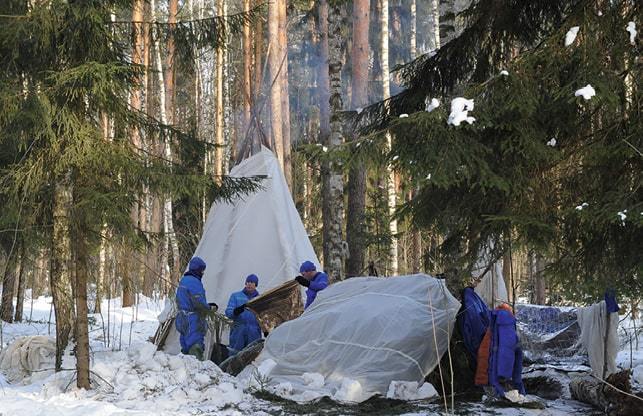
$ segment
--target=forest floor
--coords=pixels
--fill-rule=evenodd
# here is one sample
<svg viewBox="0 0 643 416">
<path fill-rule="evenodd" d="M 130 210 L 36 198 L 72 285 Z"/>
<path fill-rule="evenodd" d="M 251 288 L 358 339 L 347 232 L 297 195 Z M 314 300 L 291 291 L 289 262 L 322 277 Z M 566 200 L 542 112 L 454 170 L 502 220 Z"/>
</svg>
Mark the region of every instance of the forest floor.
<svg viewBox="0 0 643 416">
<path fill-rule="evenodd" d="M 119 299 L 102 302 L 102 314 L 91 315 L 90 324 L 90 343 L 92 358 L 92 380 L 94 388 L 90 391 L 80 390 L 75 387 L 74 357 L 70 353 L 65 355 L 63 363 L 64 371 L 53 373 L 53 355 L 43 353 L 40 366 L 43 370 L 27 375 L 9 371 L 6 367 L 0 370 L 0 415 L 60 416 L 183 415 L 294 415 L 311 414 L 334 415 L 445 415 L 444 401 L 407 401 L 376 398 L 357 405 L 341 405 L 326 399 L 314 403 L 299 404 L 265 392 L 248 392 L 237 379 L 221 372 L 212 362 L 200 362 L 192 357 L 169 355 L 158 351 L 146 340 L 155 333 L 158 323 L 157 316 L 163 308 L 163 300 L 140 297 L 136 307 L 121 308 Z M 553 400 L 542 399 L 546 409 L 516 408 L 470 400 L 466 397 L 456 397 L 454 410 L 449 407 L 449 414 L 468 415 L 500 415 L 504 416 L 539 415 L 600 414 L 583 404 L 570 399 L 567 392 L 563 397 Z M 55 331 L 50 297 L 41 297 L 25 302 L 24 309 L 25 322 L 9 324 L 5 323 L 0 327 L 0 346 L 5 349 L 15 340 L 25 336 L 41 335 L 52 341 Z M 634 367 L 633 382 L 643 382 L 643 341 L 638 350 L 628 347 L 619 353 L 616 363 L 622 368 Z M 565 383 L 565 373 L 557 373 Z"/>
</svg>

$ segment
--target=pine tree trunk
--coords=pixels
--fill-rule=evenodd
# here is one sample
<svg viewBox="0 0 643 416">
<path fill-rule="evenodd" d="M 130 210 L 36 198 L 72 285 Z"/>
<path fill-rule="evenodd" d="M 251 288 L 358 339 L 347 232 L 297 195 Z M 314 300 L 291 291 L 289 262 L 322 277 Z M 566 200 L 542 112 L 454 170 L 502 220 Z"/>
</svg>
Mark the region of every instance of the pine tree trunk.
<svg viewBox="0 0 643 416">
<path fill-rule="evenodd" d="M 329 68 L 328 64 L 329 60 L 328 4 L 327 0 L 319 0 L 317 5 L 318 21 L 320 66 L 318 64 L 318 93 L 320 118 L 319 133 L 319 143 L 325 145 L 330 145 L 330 97 Z M 329 251 L 330 245 L 331 213 L 330 184 L 330 164 L 324 160 L 321 165 L 322 187 L 322 219 L 323 261 L 326 269 L 330 255 Z"/>
<path fill-rule="evenodd" d="M 76 310 L 77 316 L 75 322 L 76 356 L 77 382 L 77 388 L 90 389 L 89 367 L 90 369 L 89 354 L 88 319 L 87 290 L 88 276 L 88 259 L 86 242 L 82 234 L 83 230 L 77 230 L 75 238 L 75 257 L 76 263 L 75 284 Z"/>
<path fill-rule="evenodd" d="M 283 124 L 282 119 L 281 96 L 282 87 L 280 81 L 281 59 L 279 43 L 279 5 L 277 1 L 268 3 L 268 38 L 270 39 L 268 55 L 269 62 L 268 66 L 270 76 L 269 80 L 270 96 L 271 139 L 273 146 L 273 150 L 276 155 L 280 166 L 283 172 L 285 172 L 284 161 Z"/>
<path fill-rule="evenodd" d="M 13 298 L 15 294 L 16 272 L 16 265 L 18 262 L 18 252 L 16 249 L 15 244 L 12 244 L 7 252 L 7 260 L 5 265 L 2 288 L 2 300 L 0 306 L 0 320 L 10 323 L 13 322 L 14 311 L 13 306 Z"/>
<path fill-rule="evenodd" d="M 289 88 L 288 51 L 287 28 L 287 19 L 286 0 L 278 0 L 279 23 L 278 27 L 279 33 L 279 57 L 281 69 L 279 74 L 281 89 L 281 105 L 283 156 L 283 172 L 289 189 L 292 194 L 292 171 L 291 148 L 290 124 Z"/>
<path fill-rule="evenodd" d="M 348 207 L 347 212 L 346 235 L 349 252 L 349 256 L 347 260 L 347 276 L 359 276 L 364 272 L 365 246 L 365 227 L 366 187 L 366 166 L 362 163 L 358 163 L 350 169 L 348 184 Z M 364 108 L 368 103 L 369 49 L 369 22 L 370 0 L 353 0 L 353 33 L 352 56 L 352 86 L 351 109 Z M 359 136 L 355 133 L 353 140 L 357 140 Z"/>
<path fill-rule="evenodd" d="M 18 279 L 17 298 L 14 320 L 17 322 L 21 322 L 23 318 L 24 296 L 25 292 L 26 280 L 26 275 L 25 270 L 26 266 L 25 257 L 25 243 L 21 244 L 20 254 Z"/>
<path fill-rule="evenodd" d="M 395 173 L 390 163 L 387 167 L 387 195 L 389 219 L 389 231 L 391 235 L 391 243 L 389 249 L 390 264 L 389 275 L 398 275 L 398 260 L 397 221 L 394 217 L 396 206 L 396 198 Z M 381 0 L 382 4 L 381 23 L 381 63 L 383 91 L 383 100 L 390 99 L 389 64 L 389 33 L 388 29 L 389 19 L 389 15 L 388 0 Z M 386 135 L 387 151 L 390 151 L 392 147 L 392 136 L 387 131 Z"/>
<path fill-rule="evenodd" d="M 535 271 L 534 275 L 535 279 L 534 284 L 535 296 L 536 304 L 540 305 L 544 305 L 546 301 L 546 287 L 544 275 L 545 264 L 544 260 L 542 256 L 536 253 L 534 263 L 535 267 Z"/>
<path fill-rule="evenodd" d="M 329 34 L 329 62 L 330 98 L 330 135 L 329 148 L 333 149 L 343 144 L 341 111 L 343 110 L 341 81 L 342 57 L 342 26 L 344 5 L 334 1 L 330 7 L 328 16 Z M 323 196 L 330 199 L 329 238 L 328 259 L 326 259 L 326 271 L 332 280 L 342 280 L 345 276 L 344 271 L 343 222 L 344 224 L 343 190 L 344 186 L 342 168 L 340 164 L 331 160 L 329 176 L 329 194 Z"/>
<path fill-rule="evenodd" d="M 68 185 L 59 182 L 55 184 L 53 207 L 53 236 L 52 241 L 50 283 L 55 315 L 56 327 L 56 352 L 55 367 L 57 372 L 62 369 L 62 358 L 64 351 L 68 344 L 70 334 L 73 324 L 73 299 L 71 295 L 71 285 L 69 264 L 71 252 L 70 246 L 69 223 L 68 213 L 71 207 L 71 191 Z"/>
</svg>

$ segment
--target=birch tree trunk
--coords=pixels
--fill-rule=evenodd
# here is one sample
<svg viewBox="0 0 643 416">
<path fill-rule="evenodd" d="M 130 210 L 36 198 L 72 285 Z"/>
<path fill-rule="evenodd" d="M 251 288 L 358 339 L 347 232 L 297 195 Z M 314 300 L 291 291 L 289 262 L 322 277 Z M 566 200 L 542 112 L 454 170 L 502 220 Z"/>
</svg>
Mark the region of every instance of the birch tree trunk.
<svg viewBox="0 0 643 416">
<path fill-rule="evenodd" d="M 327 0 L 319 0 L 317 4 L 320 64 L 318 67 L 318 93 L 320 118 L 319 133 L 319 143 L 325 145 L 330 145 L 330 93 L 329 72 L 328 11 L 328 4 Z M 330 198 L 330 163 L 324 160 L 321 164 L 322 188 L 322 232 L 323 260 L 325 268 L 330 258 L 331 218 L 331 206 L 332 202 Z"/>
<path fill-rule="evenodd" d="M 251 76 L 252 56 L 252 41 L 250 23 L 243 26 L 243 107 L 243 120 L 242 133 L 248 131 L 251 123 L 251 109 L 253 101 Z M 250 11 L 250 4 L 251 0 L 243 0 L 243 9 L 246 14 Z M 232 157 L 236 159 L 236 154 Z"/>
<path fill-rule="evenodd" d="M 273 150 L 276 154 L 278 161 L 283 172 L 285 173 L 284 160 L 283 124 L 282 119 L 281 96 L 282 88 L 280 80 L 280 75 L 281 59 L 279 43 L 279 2 L 276 0 L 268 4 L 268 37 L 270 40 L 268 55 L 270 80 L 269 78 L 270 98 L 270 105 L 271 133 Z"/>
<path fill-rule="evenodd" d="M 329 36 L 329 62 L 330 98 L 330 135 L 329 148 L 333 149 L 343 144 L 341 111 L 343 110 L 341 82 L 342 56 L 342 21 L 344 5 L 340 2 L 333 2 L 330 7 L 328 16 Z M 331 160 L 329 176 L 329 194 L 324 196 L 330 199 L 330 207 L 328 252 L 329 256 L 326 263 L 326 270 L 331 279 L 336 281 L 344 279 L 344 252 L 343 229 L 344 222 L 343 191 L 343 176 L 341 164 Z"/>
<path fill-rule="evenodd" d="M 348 185 L 348 208 L 347 213 L 346 236 L 349 252 L 349 256 L 347 260 L 347 276 L 360 276 L 364 270 L 365 246 L 365 224 L 364 220 L 366 203 L 366 166 L 362 163 L 357 163 L 350 169 Z M 351 109 L 364 108 L 368 102 L 369 50 L 369 30 L 370 0 L 353 0 L 353 34 L 352 57 L 352 82 Z M 358 139 L 357 133 L 354 133 L 353 141 Z"/>
<path fill-rule="evenodd" d="M 215 118 L 215 139 L 214 160 L 214 173 L 216 182 L 220 182 L 223 171 L 223 155 L 224 133 L 224 82 L 223 78 L 224 66 L 224 53 L 225 51 L 223 46 L 219 46 L 216 50 L 215 61 L 215 89 L 216 93 Z M 217 14 L 223 16 L 224 0 L 217 0 Z"/>
<path fill-rule="evenodd" d="M 440 0 L 431 0 L 432 24 L 432 37 L 431 35 L 433 50 L 437 50 L 441 48 L 440 33 Z"/>
<path fill-rule="evenodd" d="M 70 187 L 65 180 L 55 184 L 53 206 L 53 233 L 52 238 L 50 283 L 55 315 L 56 327 L 56 350 L 55 369 L 59 372 L 62 368 L 62 358 L 64 351 L 68 344 L 70 334 L 73 324 L 73 299 L 71 295 L 71 284 L 69 263 L 71 254 L 69 228 L 69 216 L 72 200 Z"/>
<path fill-rule="evenodd" d="M 386 170 L 387 172 L 387 193 L 389 220 L 389 231 L 391 235 L 391 243 L 389 249 L 390 262 L 389 275 L 398 275 L 398 260 L 397 221 L 394 217 L 396 201 L 395 172 L 389 163 Z M 388 0 L 381 0 L 382 4 L 381 21 L 381 60 L 383 93 L 383 100 L 388 100 L 390 97 L 389 64 L 389 34 L 388 30 L 389 16 Z M 392 136 L 387 131 L 386 135 L 387 151 L 390 151 L 392 147 Z"/>
</svg>

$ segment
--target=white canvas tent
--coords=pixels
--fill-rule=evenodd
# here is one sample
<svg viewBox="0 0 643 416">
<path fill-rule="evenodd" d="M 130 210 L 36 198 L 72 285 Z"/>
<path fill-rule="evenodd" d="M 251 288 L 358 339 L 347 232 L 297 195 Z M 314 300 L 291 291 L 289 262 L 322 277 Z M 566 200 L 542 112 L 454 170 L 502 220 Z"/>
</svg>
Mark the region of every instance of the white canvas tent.
<svg viewBox="0 0 643 416">
<path fill-rule="evenodd" d="M 201 239 L 194 254 L 202 258 L 207 266 L 202 280 L 206 291 L 207 301 L 218 303 L 221 313 L 225 308 L 231 293 L 243 289 L 246 276 L 253 273 L 259 276 L 258 290 L 262 293 L 295 277 L 299 271 L 299 265 L 305 260 L 310 260 L 319 267 L 319 263 L 291 196 L 284 177 L 277 160 L 270 150 L 263 147 L 260 152 L 243 161 L 231 170 L 230 177 L 266 176 L 261 182 L 262 188 L 256 192 L 239 198 L 230 203 L 214 203 L 209 212 Z M 173 328 L 166 342 L 165 351 L 179 353 L 178 334 Z"/>
</svg>

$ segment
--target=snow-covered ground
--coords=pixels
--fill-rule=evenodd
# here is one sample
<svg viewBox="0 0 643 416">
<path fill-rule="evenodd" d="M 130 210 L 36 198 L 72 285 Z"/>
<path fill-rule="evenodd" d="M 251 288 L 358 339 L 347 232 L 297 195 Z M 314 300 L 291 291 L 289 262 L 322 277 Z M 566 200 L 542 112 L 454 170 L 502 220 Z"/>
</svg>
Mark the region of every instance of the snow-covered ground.
<svg viewBox="0 0 643 416">
<path fill-rule="evenodd" d="M 53 373 L 54 360 L 53 353 L 45 348 L 40 360 L 42 370 L 25 377 L 0 371 L 0 415 L 60 416 L 173 415 L 228 415 L 309 414 L 331 408 L 333 414 L 353 414 L 364 411 L 363 407 L 345 407 L 325 402 L 315 405 L 300 405 L 290 402 L 282 402 L 250 393 L 244 383 L 224 373 L 212 362 L 200 362 L 192 357 L 180 355 L 174 356 L 158 351 L 146 340 L 154 334 L 158 324 L 157 317 L 163 307 L 163 301 L 140 296 L 135 307 L 122 308 L 118 299 L 102 302 L 102 315 L 91 315 L 90 338 L 92 380 L 94 388 L 90 391 L 80 390 L 75 387 L 75 359 L 69 350 L 63 361 L 64 372 Z M 4 350 L 21 337 L 37 335 L 54 339 L 55 330 L 50 297 L 41 297 L 24 303 L 24 315 L 29 321 L 2 325 L 0 332 L 1 345 Z M 456 414 L 537 415 L 561 415 L 591 412 L 585 405 L 566 399 L 547 402 L 548 408 L 544 410 L 489 408 L 479 403 L 456 402 Z M 633 322 L 625 320 L 621 324 L 621 349 L 616 362 L 622 368 L 633 368 L 633 382 L 643 384 L 643 337 L 639 331 L 639 350 L 636 349 L 635 327 Z M 390 414 L 431 415 L 441 414 L 444 410 L 442 402 L 415 401 L 407 404 L 392 402 Z M 309 375 L 311 386 L 319 382 L 313 375 Z M 389 414 L 386 410 L 377 405 L 378 414 Z"/>
</svg>

